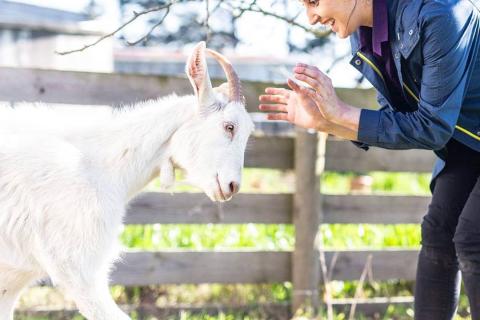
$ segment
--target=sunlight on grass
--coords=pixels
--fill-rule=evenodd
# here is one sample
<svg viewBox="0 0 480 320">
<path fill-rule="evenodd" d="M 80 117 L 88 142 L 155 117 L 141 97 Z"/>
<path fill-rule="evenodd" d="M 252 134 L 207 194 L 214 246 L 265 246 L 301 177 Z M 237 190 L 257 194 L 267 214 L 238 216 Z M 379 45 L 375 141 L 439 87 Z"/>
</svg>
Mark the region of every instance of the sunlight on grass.
<svg viewBox="0 0 480 320">
<path fill-rule="evenodd" d="M 429 185 L 431 176 L 431 174 L 417 173 L 403 173 L 371 172 L 367 174 L 373 178 L 372 193 L 377 194 L 414 195 L 430 195 Z M 326 172 L 322 175 L 321 186 L 321 192 L 325 194 L 347 194 L 349 191 L 349 186 L 350 180 L 357 174 L 353 173 L 346 173 Z"/>
<path fill-rule="evenodd" d="M 210 225 L 132 225 L 126 226 L 121 238 L 123 245 L 133 249 L 158 250 L 178 249 L 201 250 L 223 250 L 236 249 L 273 250 L 292 250 L 294 245 L 294 229 L 292 225 L 272 225 L 254 224 L 232 225 Z M 377 249 L 397 247 L 412 248 L 418 248 L 420 243 L 420 229 L 418 225 L 409 224 L 395 225 L 348 224 L 324 224 L 320 229 L 323 235 L 325 249 Z"/>
</svg>

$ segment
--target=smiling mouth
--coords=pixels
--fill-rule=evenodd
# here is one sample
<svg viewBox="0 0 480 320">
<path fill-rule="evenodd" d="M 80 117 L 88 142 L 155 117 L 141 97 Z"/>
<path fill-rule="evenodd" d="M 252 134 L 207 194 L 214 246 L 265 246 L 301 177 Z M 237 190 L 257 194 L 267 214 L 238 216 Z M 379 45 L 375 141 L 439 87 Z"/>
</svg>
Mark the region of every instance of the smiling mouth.
<svg viewBox="0 0 480 320">
<path fill-rule="evenodd" d="M 327 24 L 332 28 L 334 27 L 336 21 L 334 20 L 336 19 L 333 19 L 329 20 Z"/>
</svg>

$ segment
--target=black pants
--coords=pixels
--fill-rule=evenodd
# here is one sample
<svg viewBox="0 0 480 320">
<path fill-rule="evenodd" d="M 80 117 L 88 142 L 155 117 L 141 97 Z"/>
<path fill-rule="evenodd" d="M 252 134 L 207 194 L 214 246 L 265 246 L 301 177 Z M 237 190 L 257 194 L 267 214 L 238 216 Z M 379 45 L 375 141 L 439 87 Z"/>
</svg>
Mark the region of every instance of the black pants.
<svg viewBox="0 0 480 320">
<path fill-rule="evenodd" d="M 464 281 L 465 289 L 469 299 L 473 320 L 480 320 L 480 171 L 480 153 L 469 148 L 452 139 L 447 145 L 447 155 L 445 168 L 436 179 L 432 200 L 422 224 L 422 247 L 419 257 L 415 293 L 415 320 L 434 320 L 453 319 L 457 307 L 461 281 L 460 270 Z"/>
</svg>

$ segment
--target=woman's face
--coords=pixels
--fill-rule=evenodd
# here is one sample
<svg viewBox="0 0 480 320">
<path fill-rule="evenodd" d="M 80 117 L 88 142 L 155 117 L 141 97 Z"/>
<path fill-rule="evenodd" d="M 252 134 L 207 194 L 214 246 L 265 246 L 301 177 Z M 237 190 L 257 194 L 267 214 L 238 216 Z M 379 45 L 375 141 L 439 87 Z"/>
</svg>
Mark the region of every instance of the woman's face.
<svg viewBox="0 0 480 320">
<path fill-rule="evenodd" d="M 362 25 L 361 20 L 364 15 L 362 10 L 365 10 L 365 6 L 362 0 L 304 0 L 304 3 L 309 21 L 312 25 L 319 23 L 330 26 L 333 32 L 335 32 L 339 38 L 346 38 Z"/>
</svg>

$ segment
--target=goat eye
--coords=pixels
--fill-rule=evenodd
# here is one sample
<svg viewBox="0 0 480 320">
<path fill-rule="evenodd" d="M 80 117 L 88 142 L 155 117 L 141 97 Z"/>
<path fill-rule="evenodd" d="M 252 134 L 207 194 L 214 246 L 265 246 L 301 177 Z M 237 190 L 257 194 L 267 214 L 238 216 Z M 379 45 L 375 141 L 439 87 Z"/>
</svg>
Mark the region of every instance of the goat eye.
<svg viewBox="0 0 480 320">
<path fill-rule="evenodd" d="M 234 125 L 230 123 L 226 123 L 224 126 L 225 130 L 228 132 L 233 134 L 235 127 Z"/>
</svg>

